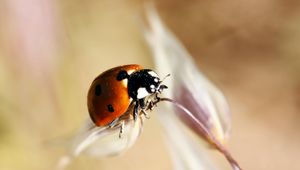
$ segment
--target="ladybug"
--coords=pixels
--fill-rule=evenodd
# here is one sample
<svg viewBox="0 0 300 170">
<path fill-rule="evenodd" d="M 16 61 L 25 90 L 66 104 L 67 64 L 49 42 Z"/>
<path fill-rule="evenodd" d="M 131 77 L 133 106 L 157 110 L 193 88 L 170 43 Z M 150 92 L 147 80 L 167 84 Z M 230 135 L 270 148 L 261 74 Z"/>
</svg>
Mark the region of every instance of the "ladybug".
<svg viewBox="0 0 300 170">
<path fill-rule="evenodd" d="M 161 84 L 162 82 L 158 76 L 153 70 L 149 69 L 143 69 L 141 65 L 132 64 L 130 65 L 125 65 L 112 68 L 104 72 L 97 77 L 95 79 L 92 83 L 88 92 L 88 109 L 90 116 L 92 120 L 96 126 L 108 126 L 113 127 L 120 118 L 120 117 L 126 113 L 131 106 L 133 106 L 133 111 L 132 115 L 135 121 L 141 112 L 146 115 L 146 110 L 152 110 L 154 104 L 152 103 L 157 103 L 158 99 L 159 99 L 158 94 L 162 92 L 168 86 Z M 121 131 L 122 133 L 122 126 Z"/>
</svg>

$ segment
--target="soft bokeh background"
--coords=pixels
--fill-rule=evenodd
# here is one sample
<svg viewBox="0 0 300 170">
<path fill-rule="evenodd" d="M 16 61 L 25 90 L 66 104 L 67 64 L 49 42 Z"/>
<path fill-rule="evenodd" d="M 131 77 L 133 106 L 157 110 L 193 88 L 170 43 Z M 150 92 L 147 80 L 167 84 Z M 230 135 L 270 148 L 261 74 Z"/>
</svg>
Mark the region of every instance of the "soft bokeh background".
<svg viewBox="0 0 300 170">
<path fill-rule="evenodd" d="M 52 145 L 51 141 L 75 132 L 88 116 L 86 105 L 86 93 L 93 78 L 108 68 L 127 63 L 137 63 L 152 68 L 151 57 L 141 33 L 141 21 L 142 1 L 134 0 L 71 1 L 35 0 L 22 1 L 14 0 L 1 0 L 0 6 L 0 169 L 6 170 L 17 169 L 52 169 L 58 158 L 63 152 Z M 194 57 L 199 67 L 227 95 L 233 114 L 233 134 L 227 146 L 244 169 L 266 170 L 299 169 L 300 145 L 300 114 L 300 75 L 300 49 L 298 45 L 300 41 L 300 3 L 295 0 L 255 0 L 249 1 L 225 0 L 221 1 L 195 0 L 160 0 L 155 3 L 163 19 L 185 45 Z M 82 156 L 68 169 L 173 169 L 157 118 L 154 111 L 145 126 L 144 132 L 134 147 L 120 157 L 97 160 Z M 228 169 L 226 162 L 220 157 L 218 161 Z"/>
</svg>

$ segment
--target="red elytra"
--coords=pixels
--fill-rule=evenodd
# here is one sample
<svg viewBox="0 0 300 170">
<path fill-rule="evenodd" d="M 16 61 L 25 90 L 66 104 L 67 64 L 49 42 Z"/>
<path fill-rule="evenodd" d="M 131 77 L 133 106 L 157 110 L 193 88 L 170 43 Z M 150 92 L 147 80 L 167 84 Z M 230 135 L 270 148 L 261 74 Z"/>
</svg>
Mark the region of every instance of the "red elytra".
<svg viewBox="0 0 300 170">
<path fill-rule="evenodd" d="M 124 70 L 129 73 L 131 73 L 142 69 L 142 66 L 134 64 L 130 65 L 125 65 L 113 68 L 106 71 L 101 74 L 97 77 L 95 79 L 92 83 L 88 92 L 88 110 L 91 118 L 96 125 L 97 126 L 103 126 L 107 125 L 117 118 L 123 115 L 127 110 L 130 105 L 130 97 L 128 93 L 127 83 L 128 79 L 121 80 L 117 80 L 117 77 L 120 71 Z"/>
</svg>

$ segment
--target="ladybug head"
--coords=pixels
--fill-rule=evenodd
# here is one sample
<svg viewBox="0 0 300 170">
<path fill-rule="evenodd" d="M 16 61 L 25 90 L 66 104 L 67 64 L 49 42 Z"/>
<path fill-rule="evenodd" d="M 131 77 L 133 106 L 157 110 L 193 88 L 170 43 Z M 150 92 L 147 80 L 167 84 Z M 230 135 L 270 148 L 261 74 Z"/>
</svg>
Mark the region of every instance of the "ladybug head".
<svg viewBox="0 0 300 170">
<path fill-rule="evenodd" d="M 124 71 L 119 73 L 118 78 L 121 79 L 128 79 L 128 92 L 130 97 L 136 100 L 144 98 L 153 94 L 157 94 L 162 92 L 164 89 L 168 88 L 167 86 L 162 84 L 162 82 L 158 76 L 153 70 L 147 69 L 143 69 L 134 72 L 130 74 L 128 74 Z"/>
<path fill-rule="evenodd" d="M 146 70 L 140 75 L 143 77 L 144 84 L 146 89 L 148 93 L 152 94 L 157 93 L 162 93 L 163 90 L 169 87 L 166 87 L 168 86 L 162 84 L 163 80 L 160 80 L 159 76 L 152 70 L 148 69 L 144 69 Z"/>
</svg>

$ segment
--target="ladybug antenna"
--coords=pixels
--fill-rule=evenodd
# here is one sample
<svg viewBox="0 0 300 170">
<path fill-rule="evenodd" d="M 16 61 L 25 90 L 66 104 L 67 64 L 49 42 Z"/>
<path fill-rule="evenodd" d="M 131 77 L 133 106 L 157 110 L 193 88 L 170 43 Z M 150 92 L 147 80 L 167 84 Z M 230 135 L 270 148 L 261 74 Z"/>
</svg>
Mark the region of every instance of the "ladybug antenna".
<svg viewBox="0 0 300 170">
<path fill-rule="evenodd" d="M 129 76 L 127 72 L 128 71 L 122 70 L 118 73 L 116 80 L 117 78 L 118 81 L 122 81 L 121 80 L 129 78 Z"/>
<path fill-rule="evenodd" d="M 161 83 L 168 77 L 172 74 L 168 74 L 159 82 Z"/>
</svg>

